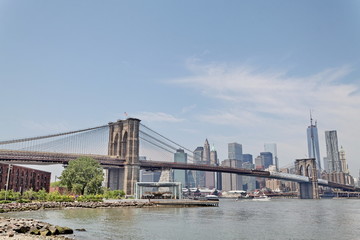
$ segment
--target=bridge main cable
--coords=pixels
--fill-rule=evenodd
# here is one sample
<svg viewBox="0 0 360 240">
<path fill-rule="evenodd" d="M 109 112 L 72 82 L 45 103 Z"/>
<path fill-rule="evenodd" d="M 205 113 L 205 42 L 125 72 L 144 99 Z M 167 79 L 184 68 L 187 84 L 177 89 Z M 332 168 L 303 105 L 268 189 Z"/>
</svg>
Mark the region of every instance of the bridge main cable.
<svg viewBox="0 0 360 240">
<path fill-rule="evenodd" d="M 11 140 L 5 141 L 0 141 L 0 145 L 4 145 L 8 144 L 24 142 L 36 140 L 38 140 L 55 137 L 62 136 L 66 135 L 79 133 L 102 128 L 108 127 L 108 125 L 101 125 L 103 126 L 99 126 L 85 129 L 73 131 L 61 133 L 49 135 L 35 137 L 18 139 Z"/>
</svg>

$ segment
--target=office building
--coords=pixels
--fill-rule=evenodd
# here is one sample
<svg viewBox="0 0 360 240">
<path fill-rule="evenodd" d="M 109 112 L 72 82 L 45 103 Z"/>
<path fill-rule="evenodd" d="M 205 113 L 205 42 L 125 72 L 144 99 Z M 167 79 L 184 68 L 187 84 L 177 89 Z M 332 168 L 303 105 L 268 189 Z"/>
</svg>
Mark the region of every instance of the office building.
<svg viewBox="0 0 360 240">
<path fill-rule="evenodd" d="M 243 154 L 242 159 L 243 163 L 247 162 L 251 164 L 253 164 L 253 156 L 250 154 Z"/>
<path fill-rule="evenodd" d="M 272 154 L 272 160 L 274 166 L 275 164 L 276 170 L 277 171 L 279 171 L 279 166 L 277 152 L 277 145 L 274 143 L 268 143 L 264 144 L 264 151 L 267 152 L 273 153 Z"/>
<path fill-rule="evenodd" d="M 173 171 L 173 176 L 174 182 L 181 182 L 182 184 L 182 186 L 187 186 L 187 170 L 179 170 L 177 169 Z M 174 155 L 174 162 L 177 163 L 187 163 L 187 153 L 185 153 L 183 149 L 178 149 Z"/>
<path fill-rule="evenodd" d="M 310 126 L 308 126 L 307 131 L 307 138 L 308 150 L 308 154 L 309 158 L 315 158 L 317 166 L 318 172 L 320 173 L 323 168 L 322 167 L 320 155 L 319 145 L 318 132 L 317 128 L 317 124 L 315 121 L 315 125 L 313 124 L 312 123 L 312 118 Z"/>
<path fill-rule="evenodd" d="M 341 148 L 339 152 L 339 157 L 340 159 L 342 172 L 346 173 L 344 174 L 349 174 L 348 164 L 347 163 L 346 159 L 345 152 L 342 146 L 341 147 Z"/>
<path fill-rule="evenodd" d="M 193 173 L 193 177 L 195 181 L 195 187 L 204 187 L 205 185 L 205 173 L 202 171 L 192 171 Z M 204 148 L 202 147 L 197 147 L 194 151 L 193 153 L 194 157 L 194 163 L 197 164 L 204 164 L 203 162 L 203 158 Z"/>
<path fill-rule="evenodd" d="M 271 152 L 261 152 L 260 155 L 263 161 L 264 167 L 264 168 L 268 168 L 270 165 L 274 165 L 273 160 L 273 156 Z"/>
<path fill-rule="evenodd" d="M 256 188 L 256 179 L 255 177 L 247 176 L 242 176 L 242 190 L 249 191 L 254 191 Z M 247 169 L 255 169 L 254 164 L 253 164 L 249 162 L 243 162 L 242 164 L 242 168 Z"/>
<path fill-rule="evenodd" d="M 216 188 L 217 188 L 216 183 L 217 177 L 215 172 L 206 172 L 205 175 L 206 184 L 205 184 L 207 188 L 211 189 Z M 214 146 L 213 146 L 210 152 L 209 164 L 208 165 L 214 166 L 218 166 L 217 151 L 216 151 Z"/>
<path fill-rule="evenodd" d="M 336 172 L 340 172 L 342 171 L 338 148 L 338 141 L 337 134 L 336 130 L 332 130 L 330 131 L 325 131 L 326 148 L 327 152 L 328 164 L 328 168 L 327 172 L 329 173 Z"/>
<path fill-rule="evenodd" d="M 242 162 L 242 145 L 237 143 L 229 143 L 228 146 L 228 159 L 230 159 L 241 160 Z"/>
<path fill-rule="evenodd" d="M 255 158 L 255 169 L 258 170 L 262 170 L 266 169 L 264 167 L 264 161 L 262 157 L 260 156 L 259 156 Z"/>
<path fill-rule="evenodd" d="M 239 178 L 237 174 L 223 173 L 222 174 L 222 189 L 223 191 L 238 190 L 242 190 L 242 185 L 241 178 Z M 221 166 L 227 167 L 240 168 L 241 166 L 242 165 L 240 160 L 231 159 L 227 159 L 221 162 Z"/>
</svg>

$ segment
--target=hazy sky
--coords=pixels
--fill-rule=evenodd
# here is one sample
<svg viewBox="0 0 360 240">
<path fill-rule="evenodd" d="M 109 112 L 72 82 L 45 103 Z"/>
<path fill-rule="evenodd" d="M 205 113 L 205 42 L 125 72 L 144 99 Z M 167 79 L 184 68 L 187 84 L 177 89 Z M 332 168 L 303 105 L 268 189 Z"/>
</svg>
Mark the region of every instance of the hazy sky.
<svg viewBox="0 0 360 240">
<path fill-rule="evenodd" d="M 341 1 L 335 0 L 285 1 L 156 1 L 26 1 L 0 0 L 0 140 L 41 135 L 96 126 L 125 118 L 124 112 L 141 119 L 144 124 L 191 149 L 203 144 L 206 138 L 216 147 L 221 161 L 227 157 L 227 142 L 237 142 L 243 144 L 243 151 L 257 156 L 264 148 L 264 143 L 277 143 L 280 166 L 288 165 L 298 158 L 307 157 L 306 129 L 309 124 L 309 110 L 313 110 L 313 117 L 317 120 L 321 147 L 321 158 L 326 157 L 324 130 L 337 130 L 339 143 L 344 147 L 351 172 L 357 178 L 360 167 L 360 70 L 360 1 Z"/>
</svg>

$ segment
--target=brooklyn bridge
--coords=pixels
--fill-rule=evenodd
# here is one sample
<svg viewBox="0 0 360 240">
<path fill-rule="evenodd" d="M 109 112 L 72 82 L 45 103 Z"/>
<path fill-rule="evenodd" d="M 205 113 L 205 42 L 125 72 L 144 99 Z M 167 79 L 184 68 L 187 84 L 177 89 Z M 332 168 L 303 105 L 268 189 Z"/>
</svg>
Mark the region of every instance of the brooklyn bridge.
<svg viewBox="0 0 360 240">
<path fill-rule="evenodd" d="M 129 119 L 111 122 L 106 125 L 74 131 L 35 137 L 0 141 L 0 162 L 12 164 L 39 164 L 43 165 L 56 164 L 66 165 L 70 161 L 81 156 L 89 156 L 99 161 L 107 172 L 106 177 L 107 186 L 111 189 L 122 189 L 129 195 L 133 195 L 135 190 L 135 183 L 139 181 L 140 169 L 154 170 L 173 169 L 228 173 L 264 178 L 270 178 L 298 182 L 299 184 L 300 198 L 319 198 L 318 185 L 350 191 L 359 191 L 359 189 L 349 185 L 340 184 L 317 178 L 315 159 L 299 159 L 295 161 L 296 174 L 291 174 L 250 169 L 199 164 L 195 162 L 183 163 L 176 163 L 172 161 L 171 156 L 179 147 L 188 151 L 190 160 L 194 158 L 190 150 L 140 123 L 140 119 L 128 118 Z M 150 160 L 141 160 L 139 156 L 144 153 L 154 155 Z"/>
</svg>

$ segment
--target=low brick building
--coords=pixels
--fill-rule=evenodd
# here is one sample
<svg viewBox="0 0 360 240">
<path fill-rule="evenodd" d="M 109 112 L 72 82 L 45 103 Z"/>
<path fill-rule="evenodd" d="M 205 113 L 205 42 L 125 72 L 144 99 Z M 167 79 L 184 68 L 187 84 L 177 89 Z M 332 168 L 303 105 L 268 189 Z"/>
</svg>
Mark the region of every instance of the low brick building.
<svg viewBox="0 0 360 240">
<path fill-rule="evenodd" d="M 49 172 L 39 170 L 20 166 L 0 163 L 0 189 L 6 189 L 6 184 L 8 180 L 8 184 L 9 182 L 8 190 L 12 190 L 18 192 L 24 192 L 31 189 L 35 191 L 40 191 L 38 190 L 44 189 L 49 193 L 50 185 L 51 173 Z"/>
</svg>

